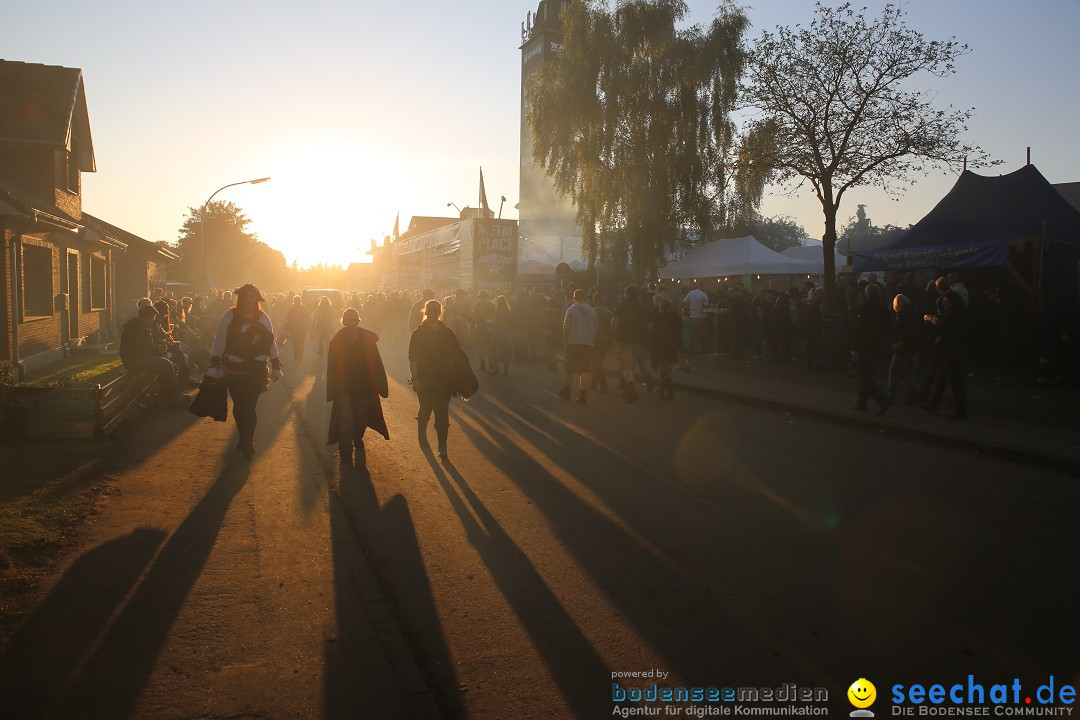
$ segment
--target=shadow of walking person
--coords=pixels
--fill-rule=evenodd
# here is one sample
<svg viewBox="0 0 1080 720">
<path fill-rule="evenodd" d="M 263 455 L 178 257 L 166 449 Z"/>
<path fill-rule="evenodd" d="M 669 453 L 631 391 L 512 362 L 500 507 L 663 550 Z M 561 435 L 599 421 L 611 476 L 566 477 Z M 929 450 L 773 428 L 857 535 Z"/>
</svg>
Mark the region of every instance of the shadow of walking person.
<svg viewBox="0 0 1080 720">
<path fill-rule="evenodd" d="M 610 713 L 603 699 L 603 692 L 583 692 L 583 684 L 593 680 L 600 682 L 610 677 L 610 670 L 558 598 L 553 593 L 528 556 L 502 528 L 451 461 L 436 462 L 432 456 L 427 457 L 434 474 L 458 516 L 470 541 L 487 566 L 493 579 L 519 619 L 577 717 L 591 717 Z"/>
<path fill-rule="evenodd" d="M 15 718 L 36 718 L 45 716 L 49 705 L 57 697 L 57 689 L 79 666 L 165 539 L 166 533 L 160 529 L 139 528 L 127 535 L 106 542 L 85 553 L 74 562 L 20 630 L 0 660 L 0 697 L 4 698 L 5 716 Z"/>
<path fill-rule="evenodd" d="M 145 577 L 78 673 L 66 686 L 54 689 L 56 708 L 52 714 L 58 717 L 129 717 L 144 689 L 159 654 L 181 609 L 210 556 L 231 501 L 247 482 L 250 465 L 233 454 L 219 477 L 167 541 L 153 562 Z"/>
<path fill-rule="evenodd" d="M 379 680 L 365 664 L 370 653 L 371 638 L 366 637 L 364 614 L 380 634 L 397 625 L 389 610 L 400 603 L 409 605 L 412 619 L 407 640 L 422 667 L 424 678 L 409 670 L 406 664 L 396 663 L 394 685 L 400 685 L 410 708 L 419 715 L 427 714 L 427 681 L 431 682 L 440 709 L 446 717 L 463 717 L 465 713 L 457 687 L 455 666 L 446 643 L 410 510 L 404 498 L 397 494 L 381 507 L 365 465 L 341 463 L 340 484 L 337 495 L 330 494 L 330 513 L 334 543 L 334 565 L 337 618 L 340 637 L 326 655 L 326 718 L 353 718 L 358 707 L 371 706 L 370 695 L 383 690 L 369 688 Z M 365 601 L 364 607 L 355 607 L 355 591 L 350 587 L 347 549 L 359 539 L 362 546 L 369 546 L 368 536 L 375 534 L 379 548 L 393 547 L 394 567 L 379 573 L 378 581 L 358 582 L 359 590 Z M 415 651 L 419 647 L 428 649 L 422 654 Z M 383 599 L 380 587 L 387 593 Z"/>
</svg>

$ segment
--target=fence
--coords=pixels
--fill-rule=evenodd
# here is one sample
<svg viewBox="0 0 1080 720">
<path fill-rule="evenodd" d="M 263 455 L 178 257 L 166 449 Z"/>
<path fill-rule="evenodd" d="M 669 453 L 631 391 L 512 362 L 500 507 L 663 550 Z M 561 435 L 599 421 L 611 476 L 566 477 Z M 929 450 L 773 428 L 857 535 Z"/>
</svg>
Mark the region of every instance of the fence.
<svg viewBox="0 0 1080 720">
<path fill-rule="evenodd" d="M 101 438 L 111 433 L 126 419 L 132 416 L 159 388 L 159 380 L 157 374 L 128 371 L 112 382 L 91 388 L 47 387 L 16 386 L 5 388 L 0 393 L 0 427 L 6 433 L 23 434 L 40 438 Z"/>
</svg>

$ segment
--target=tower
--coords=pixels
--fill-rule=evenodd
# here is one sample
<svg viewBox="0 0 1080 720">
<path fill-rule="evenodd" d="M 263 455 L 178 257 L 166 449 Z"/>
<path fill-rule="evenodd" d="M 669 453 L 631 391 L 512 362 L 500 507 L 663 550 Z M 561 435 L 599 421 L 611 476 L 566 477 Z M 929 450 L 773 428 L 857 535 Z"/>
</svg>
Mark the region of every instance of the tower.
<svg viewBox="0 0 1080 720">
<path fill-rule="evenodd" d="M 519 214 L 519 231 L 529 240 L 522 245 L 523 260 L 535 254 L 537 260 L 574 263 L 581 262 L 581 232 L 576 223 L 574 207 L 569 199 L 559 196 L 546 174 L 533 162 L 531 132 L 528 124 L 525 87 L 527 79 L 562 49 L 563 31 L 560 14 L 566 3 L 562 0 L 541 0 L 535 13 L 530 12 L 521 27 L 521 55 L 522 61 L 520 133 Z"/>
</svg>

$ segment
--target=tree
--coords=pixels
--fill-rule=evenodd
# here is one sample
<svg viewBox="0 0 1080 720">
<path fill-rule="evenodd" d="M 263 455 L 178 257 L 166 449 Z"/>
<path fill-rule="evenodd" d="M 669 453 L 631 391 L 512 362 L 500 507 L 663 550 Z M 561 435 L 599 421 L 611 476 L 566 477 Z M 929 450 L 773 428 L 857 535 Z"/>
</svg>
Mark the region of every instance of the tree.
<svg viewBox="0 0 1080 720">
<path fill-rule="evenodd" d="M 781 252 L 787 249 L 800 246 L 803 238 L 807 237 L 806 230 L 791 217 L 779 215 L 766 218 L 755 212 L 746 224 L 738 226 L 732 230 L 732 234 L 739 236 L 751 235 L 766 247 L 776 252 Z"/>
<path fill-rule="evenodd" d="M 756 206 L 764 186 L 764 177 L 754 178 L 755 167 L 740 161 L 736 127 L 731 118 L 746 57 L 742 38 L 748 23 L 742 10 L 724 1 L 710 26 L 676 27 L 688 14 L 683 0 L 627 0 L 611 11 L 599 0 L 569 0 L 563 13 L 564 39 L 562 52 L 531 77 L 526 89 L 535 160 L 551 176 L 556 190 L 574 202 L 578 224 L 583 228 L 583 250 L 591 265 L 600 258 L 603 265 L 630 263 L 638 277 L 653 276 L 659 260 L 674 243 L 679 229 L 695 228 L 707 236 L 714 228 L 731 224 L 733 217 Z"/>
<path fill-rule="evenodd" d="M 180 274 L 186 281 L 201 285 L 203 268 L 202 253 L 205 245 L 206 259 L 205 268 L 211 286 L 229 289 L 247 282 L 255 282 L 268 288 L 281 286 L 285 278 L 286 264 L 282 254 L 259 241 L 254 233 L 246 230 L 251 221 L 234 202 L 213 201 L 205 207 L 205 227 L 203 227 L 203 208 L 191 207 L 179 232 L 177 248 L 181 257 Z"/>
<path fill-rule="evenodd" d="M 887 246 L 911 227 L 903 228 L 889 224 L 882 226 L 874 226 L 871 219 L 867 214 L 865 204 L 859 204 L 855 216 L 851 217 L 838 235 L 837 244 L 841 254 L 866 251 Z"/>
<path fill-rule="evenodd" d="M 988 160 L 984 151 L 959 139 L 974 110 L 936 109 L 929 91 L 910 90 L 910 79 L 923 73 L 943 78 L 954 73 L 956 59 L 970 50 L 955 40 L 931 41 L 905 25 L 903 7 L 887 5 L 878 19 L 869 21 L 847 3 L 831 9 L 818 3 L 810 27 L 778 27 L 775 33 L 764 32 L 753 49 L 745 91 L 747 103 L 762 113 L 750 126 L 746 143 L 755 159 L 771 168 L 777 181 L 808 180 L 824 210 L 825 291 L 830 304 L 836 299 L 834 257 L 837 236 L 836 221 L 842 197 L 852 186 L 878 186 L 890 193 L 941 165 L 955 169 L 966 159 L 973 167 Z"/>
</svg>

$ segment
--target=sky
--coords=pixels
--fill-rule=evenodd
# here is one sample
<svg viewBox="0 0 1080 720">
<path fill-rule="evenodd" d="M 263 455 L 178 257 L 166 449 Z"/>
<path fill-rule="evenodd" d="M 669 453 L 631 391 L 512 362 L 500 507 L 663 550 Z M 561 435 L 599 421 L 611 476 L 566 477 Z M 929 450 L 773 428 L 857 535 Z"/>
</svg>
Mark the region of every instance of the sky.
<svg viewBox="0 0 1080 720">
<path fill-rule="evenodd" d="M 519 149 L 521 24 L 537 1 L 481 0 L 454 3 L 405 0 L 388 3 L 313 0 L 300 4 L 274 0 L 168 3 L 129 1 L 39 0 L 5 8 L 2 59 L 82 68 L 98 172 L 84 175 L 84 210 L 147 239 L 174 242 L 189 208 L 201 206 L 216 189 L 229 183 L 270 176 L 270 183 L 230 187 L 216 197 L 240 205 L 260 239 L 302 265 L 364 261 L 371 240 L 391 233 L 398 212 L 403 231 L 412 216 L 457 214 L 447 204 L 476 206 L 481 166 L 491 207 L 507 218 L 517 218 Z M 1021 168 L 1029 145 L 1033 162 L 1052 183 L 1080 181 L 1080 94 L 1078 88 L 1080 0 L 1036 0 L 1026 3 L 998 0 L 912 0 L 906 5 L 908 25 L 933 39 L 956 38 L 972 47 L 950 78 L 927 83 L 941 105 L 976 109 L 966 137 L 1003 163 L 984 173 L 1005 173 Z M 894 199 L 874 189 L 850 191 L 839 214 L 848 219 L 863 202 L 874 225 L 909 225 L 927 213 L 955 182 L 956 174 L 936 171 Z M 761 207 L 763 214 L 792 216 L 813 238 L 822 236 L 822 212 L 809 190 L 770 188 Z M 751 41 L 764 29 L 810 22 L 813 5 L 809 0 L 761 0 L 747 5 Z M 690 22 L 709 22 L 717 3 L 689 0 Z M 865 0 L 870 15 L 879 14 L 883 2 Z"/>
</svg>

